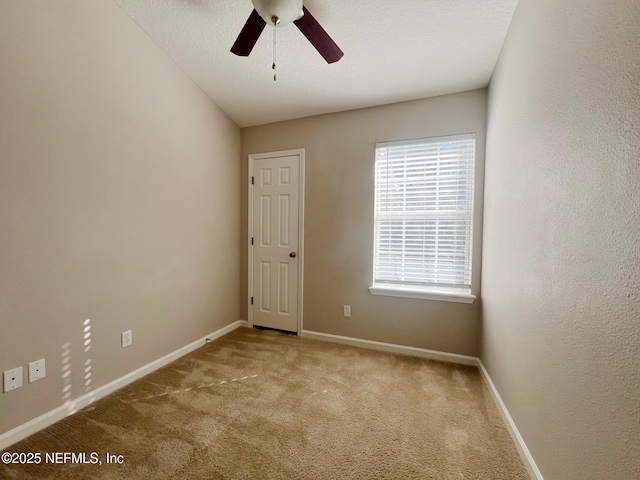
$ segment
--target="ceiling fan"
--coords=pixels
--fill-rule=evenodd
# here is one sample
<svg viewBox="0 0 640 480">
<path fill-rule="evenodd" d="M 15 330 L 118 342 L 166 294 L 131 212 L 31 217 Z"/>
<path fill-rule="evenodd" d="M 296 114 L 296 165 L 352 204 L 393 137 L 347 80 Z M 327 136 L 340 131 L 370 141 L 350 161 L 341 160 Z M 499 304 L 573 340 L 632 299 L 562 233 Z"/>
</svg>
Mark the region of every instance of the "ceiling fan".
<svg viewBox="0 0 640 480">
<path fill-rule="evenodd" d="M 267 24 L 279 28 L 294 23 L 303 34 L 329 64 L 336 62 L 341 59 L 344 54 L 341 50 L 303 4 L 303 0 L 252 0 L 254 9 L 248 19 L 231 49 L 231 52 L 239 56 L 248 56 L 251 52 L 262 32 Z"/>
</svg>

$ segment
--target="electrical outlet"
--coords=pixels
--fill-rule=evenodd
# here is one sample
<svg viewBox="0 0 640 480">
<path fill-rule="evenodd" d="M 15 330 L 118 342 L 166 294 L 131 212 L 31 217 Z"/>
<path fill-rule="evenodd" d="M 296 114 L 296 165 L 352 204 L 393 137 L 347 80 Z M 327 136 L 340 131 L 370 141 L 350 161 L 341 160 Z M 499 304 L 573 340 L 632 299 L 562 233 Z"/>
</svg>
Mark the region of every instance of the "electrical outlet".
<svg viewBox="0 0 640 480">
<path fill-rule="evenodd" d="M 23 367 L 21 366 L 10 370 L 4 371 L 4 391 L 5 393 L 23 386 Z"/>
<path fill-rule="evenodd" d="M 132 331 L 130 330 L 128 331 L 122 332 L 121 337 L 122 348 L 128 347 L 128 346 L 132 345 Z"/>
<path fill-rule="evenodd" d="M 344 317 L 351 317 L 351 309 L 350 305 L 344 305 L 343 307 L 343 311 Z"/>
<path fill-rule="evenodd" d="M 42 359 L 29 363 L 29 383 L 36 381 L 45 377 L 46 376 L 45 363 L 45 359 Z"/>
</svg>

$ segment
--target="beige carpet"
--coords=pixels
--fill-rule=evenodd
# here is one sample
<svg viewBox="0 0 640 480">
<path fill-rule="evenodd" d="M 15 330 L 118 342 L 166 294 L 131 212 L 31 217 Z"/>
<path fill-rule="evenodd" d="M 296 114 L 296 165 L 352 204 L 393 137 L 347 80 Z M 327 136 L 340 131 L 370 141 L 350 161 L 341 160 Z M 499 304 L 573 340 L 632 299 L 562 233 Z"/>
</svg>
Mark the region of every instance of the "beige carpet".
<svg viewBox="0 0 640 480">
<path fill-rule="evenodd" d="M 476 368 L 389 354 L 303 339 L 275 332 L 239 329 L 9 448 L 13 452 L 41 452 L 44 461 L 40 465 L 0 466 L 0 478 L 21 479 L 439 479 L 529 479 L 497 410 Z M 45 452 L 96 452 L 103 464 L 53 464 L 44 462 Z M 124 465 L 105 464 L 105 452 L 124 456 Z"/>
</svg>

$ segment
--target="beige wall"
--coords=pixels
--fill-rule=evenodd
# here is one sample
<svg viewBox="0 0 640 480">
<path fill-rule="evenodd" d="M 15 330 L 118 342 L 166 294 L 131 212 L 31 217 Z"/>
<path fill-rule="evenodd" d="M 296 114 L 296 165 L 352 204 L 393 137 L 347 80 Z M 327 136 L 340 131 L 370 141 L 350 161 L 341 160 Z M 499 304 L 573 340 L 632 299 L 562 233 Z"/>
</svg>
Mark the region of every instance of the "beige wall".
<svg viewBox="0 0 640 480">
<path fill-rule="evenodd" d="M 110 0 L 0 1 L 0 371 L 45 357 L 47 364 L 47 378 L 0 396 L 0 434 L 63 403 L 63 357 L 69 358 L 72 399 L 85 393 L 84 362 L 91 360 L 93 389 L 239 319 L 240 131 L 183 72 Z M 133 329 L 133 347 L 120 349 L 120 331 Z M 83 321 L 91 319 L 91 350 L 84 352 Z"/>
<path fill-rule="evenodd" d="M 483 266 L 483 325 L 481 337 L 481 357 L 546 480 L 636 480 L 640 471 L 640 112 L 639 94 L 640 70 L 640 3 L 635 0 L 590 2 L 582 1 L 520 0 L 490 88 L 488 121 Z"/>
<path fill-rule="evenodd" d="M 372 278 L 374 174 L 374 155 L 376 142 L 473 132 L 477 135 L 478 212 L 482 211 L 481 196 L 486 115 L 486 89 L 380 107 L 319 116 L 242 129 L 242 229 L 242 315 L 247 319 L 247 243 L 247 158 L 250 154 L 301 148 L 306 149 L 306 169 L 304 311 L 304 329 L 313 331 L 476 356 L 479 316 L 478 302 L 472 305 L 403 298 L 372 296 L 368 291 Z M 480 244 L 478 240 L 474 254 L 474 284 L 478 290 L 480 270 Z M 345 303 L 352 306 L 352 318 L 344 318 L 342 307 Z M 476 216 L 475 231 L 480 239 L 481 213 Z"/>
</svg>

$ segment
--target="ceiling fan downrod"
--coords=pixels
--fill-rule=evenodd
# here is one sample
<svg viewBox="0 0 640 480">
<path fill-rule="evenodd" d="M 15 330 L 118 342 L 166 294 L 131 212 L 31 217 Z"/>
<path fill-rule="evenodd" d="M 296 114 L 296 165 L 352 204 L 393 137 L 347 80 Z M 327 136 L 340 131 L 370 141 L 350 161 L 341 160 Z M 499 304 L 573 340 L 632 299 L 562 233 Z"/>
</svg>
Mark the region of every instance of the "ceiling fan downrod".
<svg viewBox="0 0 640 480">
<path fill-rule="evenodd" d="M 273 62 L 272 67 L 274 74 L 274 82 L 277 81 L 276 68 L 276 45 L 277 47 L 276 38 L 276 30 L 274 27 L 273 32 Z"/>
</svg>

